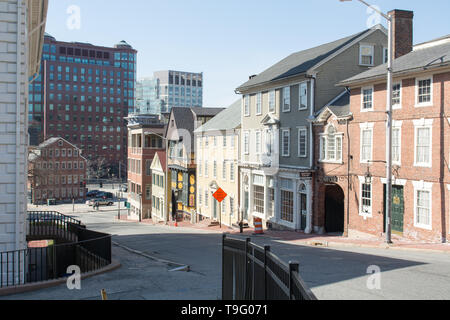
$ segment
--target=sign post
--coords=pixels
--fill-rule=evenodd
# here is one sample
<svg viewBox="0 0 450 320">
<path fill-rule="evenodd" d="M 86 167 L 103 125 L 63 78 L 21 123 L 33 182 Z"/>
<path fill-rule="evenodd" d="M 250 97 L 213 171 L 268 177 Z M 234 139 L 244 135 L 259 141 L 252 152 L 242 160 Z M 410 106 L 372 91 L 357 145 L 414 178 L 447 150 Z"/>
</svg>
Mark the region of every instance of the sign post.
<svg viewBox="0 0 450 320">
<path fill-rule="evenodd" d="M 221 204 L 223 201 L 228 195 L 220 188 L 213 194 L 213 196 L 219 203 L 219 212 L 220 228 L 222 228 L 222 206 Z"/>
</svg>

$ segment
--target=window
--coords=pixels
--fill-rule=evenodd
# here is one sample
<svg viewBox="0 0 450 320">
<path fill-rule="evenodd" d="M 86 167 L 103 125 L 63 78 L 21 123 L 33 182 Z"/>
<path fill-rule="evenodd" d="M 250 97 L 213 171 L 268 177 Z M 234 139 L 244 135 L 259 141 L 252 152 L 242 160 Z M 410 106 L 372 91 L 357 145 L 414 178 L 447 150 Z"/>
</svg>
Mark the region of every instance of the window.
<svg viewBox="0 0 450 320">
<path fill-rule="evenodd" d="M 276 104 L 276 99 L 275 90 L 271 90 L 269 93 L 269 112 L 275 112 Z"/>
<path fill-rule="evenodd" d="M 422 126 L 420 127 L 416 127 L 415 132 L 416 139 L 415 162 L 414 166 L 423 166 L 427 167 L 431 166 L 431 145 L 432 135 L 431 137 L 432 130 L 432 126 Z"/>
<path fill-rule="evenodd" d="M 244 98 L 244 116 L 250 116 L 250 97 L 249 95 L 245 95 Z"/>
<path fill-rule="evenodd" d="M 370 45 L 361 45 L 360 48 L 360 65 L 369 66 L 373 66 L 374 56 L 374 46 Z"/>
<path fill-rule="evenodd" d="M 293 191 L 281 190 L 281 219 L 288 222 L 293 222 Z"/>
<path fill-rule="evenodd" d="M 285 87 L 283 90 L 283 112 L 289 112 L 290 110 L 290 87 Z"/>
<path fill-rule="evenodd" d="M 208 171 L 208 162 L 206 159 L 205 164 L 205 177 L 208 177 L 209 172 Z"/>
<path fill-rule="evenodd" d="M 217 178 L 217 163 L 215 160 L 213 163 L 213 177 L 216 178 Z"/>
<path fill-rule="evenodd" d="M 392 159 L 394 163 L 399 165 L 401 162 L 401 128 L 395 128 L 395 126 L 392 130 Z"/>
<path fill-rule="evenodd" d="M 260 155 L 261 153 L 261 133 L 260 131 L 256 131 L 255 134 L 255 146 L 256 150 L 255 150 L 257 155 Z"/>
<path fill-rule="evenodd" d="M 369 87 L 367 88 L 363 88 L 362 91 L 362 111 L 368 111 L 373 109 L 373 87 Z"/>
<path fill-rule="evenodd" d="M 428 78 L 426 79 L 417 79 L 416 82 L 416 96 L 416 105 L 419 106 L 428 106 L 432 104 L 432 95 L 433 89 L 432 87 L 433 83 L 432 78 Z"/>
<path fill-rule="evenodd" d="M 254 200 L 254 212 L 261 214 L 264 214 L 264 186 L 254 185 L 254 194 L 253 192 Z"/>
<path fill-rule="evenodd" d="M 328 128 L 326 133 L 320 137 L 320 160 L 326 162 L 326 161 L 333 162 L 342 162 L 342 146 L 343 134 L 337 133 L 335 128 L 331 124 Z"/>
<path fill-rule="evenodd" d="M 234 205 L 234 198 L 230 197 L 230 214 L 232 218 L 234 215 L 234 208 L 235 210 Z"/>
<path fill-rule="evenodd" d="M 372 185 L 370 184 L 362 183 L 361 186 L 361 208 L 360 215 L 365 216 L 371 216 L 372 214 Z"/>
<path fill-rule="evenodd" d="M 288 130 L 282 130 L 282 156 L 287 157 L 291 156 L 290 155 L 290 131 Z"/>
<path fill-rule="evenodd" d="M 227 179 L 227 165 L 224 161 L 222 168 L 222 179 L 225 180 Z"/>
<path fill-rule="evenodd" d="M 432 201 L 431 203 L 432 195 L 432 183 L 419 182 L 413 181 L 415 195 L 414 196 L 415 200 L 414 209 L 414 226 L 430 230 L 432 229 Z"/>
<path fill-rule="evenodd" d="M 384 63 L 388 63 L 389 55 L 389 49 L 385 47 L 383 47 L 383 61 Z"/>
<path fill-rule="evenodd" d="M 244 133 L 244 154 L 247 155 L 249 154 L 249 132 L 247 131 L 245 132 Z"/>
<path fill-rule="evenodd" d="M 394 109 L 400 109 L 401 107 L 401 83 L 398 83 L 393 85 L 392 105 Z"/>
<path fill-rule="evenodd" d="M 235 168 L 234 163 L 230 163 L 230 181 L 233 182 L 235 181 Z"/>
<path fill-rule="evenodd" d="M 257 96 L 256 109 L 256 113 L 257 115 L 261 115 L 262 113 L 262 93 L 258 93 Z"/>
<path fill-rule="evenodd" d="M 306 157 L 307 155 L 307 129 L 305 128 L 301 128 L 298 132 L 298 157 Z"/>
<path fill-rule="evenodd" d="M 361 162 L 368 162 L 372 160 L 372 147 L 373 133 L 373 129 L 371 128 L 366 128 L 361 130 Z"/>
<path fill-rule="evenodd" d="M 307 94 L 308 90 L 307 87 L 307 83 L 301 83 L 299 87 L 299 110 L 304 110 L 308 108 L 308 99 Z"/>
</svg>

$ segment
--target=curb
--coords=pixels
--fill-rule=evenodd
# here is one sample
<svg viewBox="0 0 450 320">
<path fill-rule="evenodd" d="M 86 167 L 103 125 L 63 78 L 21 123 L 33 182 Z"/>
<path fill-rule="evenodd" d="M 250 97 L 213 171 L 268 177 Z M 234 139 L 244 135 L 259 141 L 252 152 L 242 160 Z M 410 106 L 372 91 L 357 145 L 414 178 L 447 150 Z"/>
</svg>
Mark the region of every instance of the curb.
<svg viewBox="0 0 450 320">
<path fill-rule="evenodd" d="M 67 282 L 67 277 L 58 279 L 42 282 L 27 284 L 21 286 L 9 287 L 0 289 L 0 296 L 8 296 L 13 295 L 35 291 L 43 289 L 51 288 L 63 284 Z M 111 264 L 99 270 L 87 273 L 81 275 L 82 280 L 106 273 L 111 272 L 120 268 L 121 266 L 120 262 L 114 259 Z"/>
</svg>

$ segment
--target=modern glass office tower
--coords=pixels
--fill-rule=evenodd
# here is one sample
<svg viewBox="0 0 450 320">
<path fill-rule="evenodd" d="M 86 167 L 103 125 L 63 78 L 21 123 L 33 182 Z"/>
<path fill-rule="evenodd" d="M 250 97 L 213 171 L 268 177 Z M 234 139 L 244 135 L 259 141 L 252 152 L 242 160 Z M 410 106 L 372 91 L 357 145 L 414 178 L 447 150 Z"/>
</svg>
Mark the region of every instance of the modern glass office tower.
<svg viewBox="0 0 450 320">
<path fill-rule="evenodd" d="M 43 52 L 40 75 L 29 89 L 29 99 L 30 145 L 37 145 L 52 137 L 62 137 L 82 150 L 84 155 L 88 160 L 105 159 L 108 167 L 112 173 L 118 173 L 119 162 L 125 163 L 127 154 L 127 132 L 124 118 L 134 111 L 136 75 L 136 59 L 137 51 L 124 41 L 119 42 L 113 48 L 97 46 L 87 43 L 61 42 L 46 33 L 44 40 Z"/>
<path fill-rule="evenodd" d="M 163 71 L 154 72 L 153 78 L 143 80 L 138 83 L 136 92 L 138 112 L 142 114 L 146 113 L 155 114 L 168 113 L 175 107 L 203 107 L 203 73 L 194 73 L 168 70 Z"/>
</svg>

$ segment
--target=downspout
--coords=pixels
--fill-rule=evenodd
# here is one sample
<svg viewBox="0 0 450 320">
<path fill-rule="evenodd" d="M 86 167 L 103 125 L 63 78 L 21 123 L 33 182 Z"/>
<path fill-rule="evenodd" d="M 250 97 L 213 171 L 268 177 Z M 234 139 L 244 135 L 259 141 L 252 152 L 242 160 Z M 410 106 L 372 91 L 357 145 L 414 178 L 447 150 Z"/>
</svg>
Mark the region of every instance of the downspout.
<svg viewBox="0 0 450 320">
<path fill-rule="evenodd" d="M 313 123 L 315 111 L 315 103 L 316 79 L 315 75 L 310 76 L 311 82 L 311 99 L 309 128 L 310 134 L 310 170 L 314 170 L 314 140 Z M 313 232 L 313 210 L 314 206 L 312 202 L 314 201 L 313 196 L 315 185 L 314 180 L 315 182 L 315 176 L 313 173 L 312 177 L 310 195 L 308 201 L 310 202 L 309 206 L 310 210 L 309 215 L 309 221 L 307 226 L 307 230 L 305 230 L 305 233 L 309 234 Z"/>
<path fill-rule="evenodd" d="M 20 250 L 20 203 L 19 199 L 20 195 L 20 174 L 19 170 L 20 164 L 20 139 L 21 137 L 20 132 L 21 98 L 21 51 L 22 45 L 21 41 L 22 25 L 22 0 L 17 0 L 17 32 L 16 55 L 16 200 L 15 206 L 16 211 L 15 240 L 15 246 L 16 250 Z"/>
</svg>

